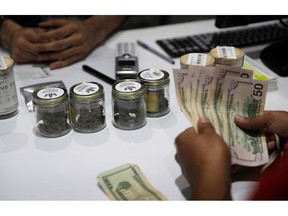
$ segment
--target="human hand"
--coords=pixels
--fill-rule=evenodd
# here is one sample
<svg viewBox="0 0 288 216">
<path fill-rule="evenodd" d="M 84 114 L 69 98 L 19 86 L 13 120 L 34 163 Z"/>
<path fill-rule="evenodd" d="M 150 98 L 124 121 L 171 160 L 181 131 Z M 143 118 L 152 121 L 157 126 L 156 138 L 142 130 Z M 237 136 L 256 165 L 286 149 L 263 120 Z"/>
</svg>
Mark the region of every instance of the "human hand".
<svg viewBox="0 0 288 216">
<path fill-rule="evenodd" d="M 175 142 L 177 148 L 176 159 L 180 166 L 183 174 L 187 179 L 191 185 L 193 190 L 191 199 L 231 199 L 230 194 L 230 189 L 231 185 L 230 178 L 231 158 L 230 151 L 227 145 L 221 137 L 217 135 L 210 121 L 205 117 L 201 117 L 198 122 L 197 129 L 198 127 L 198 133 L 193 127 L 186 130 L 176 137 Z"/>
<path fill-rule="evenodd" d="M 16 62 L 19 63 L 37 62 L 39 60 L 37 59 L 38 53 L 33 48 L 33 44 L 37 42 L 37 38 L 36 35 L 41 32 L 45 31 L 44 29 L 38 28 L 25 28 L 21 26 L 13 21 L 9 19 L 7 19 L 3 25 L 1 27 L 1 42 L 4 47 L 10 51 L 11 58 Z"/>
<path fill-rule="evenodd" d="M 49 63 L 49 67 L 53 69 L 67 66 L 84 58 L 100 43 L 120 25 L 126 17 L 124 16 L 111 16 L 92 16 L 84 20 L 60 19 L 53 19 L 39 23 L 39 28 L 25 28 L 10 19 L 5 20 L 0 29 L 0 40 L 3 47 L 10 51 L 11 56 L 17 63 L 40 62 Z"/>
<path fill-rule="evenodd" d="M 95 35 L 90 33 L 91 29 L 86 25 L 85 21 L 65 19 L 52 19 L 47 21 L 39 23 L 39 27 L 48 30 L 37 35 L 38 43 L 34 45 L 33 49 L 39 53 L 38 57 L 38 61 L 45 62 L 50 62 L 48 66 L 52 69 L 63 67 L 71 64 L 82 59 L 88 55 L 95 46 Z"/>
<path fill-rule="evenodd" d="M 47 32 L 38 35 L 39 41 L 44 43 L 39 43 L 34 46 L 35 51 L 42 53 L 38 56 L 40 61 L 50 61 L 49 67 L 52 69 L 63 67 L 83 59 L 117 27 L 124 20 L 125 16 L 93 16 L 83 20 L 61 19 L 52 19 L 45 22 L 39 23 L 39 27 L 47 29 Z M 50 41 L 47 44 L 46 41 Z"/>
<path fill-rule="evenodd" d="M 275 149 L 276 146 L 274 134 L 278 135 L 280 139 L 280 144 L 282 148 L 282 150 L 286 153 L 288 153 L 288 112 L 282 111 L 264 111 L 266 112 L 262 115 L 256 117 L 248 118 L 243 117 L 238 115 L 235 116 L 234 120 L 236 124 L 240 127 L 244 129 L 251 130 L 255 130 L 262 131 L 265 133 L 268 146 L 268 148 L 270 151 Z"/>
</svg>

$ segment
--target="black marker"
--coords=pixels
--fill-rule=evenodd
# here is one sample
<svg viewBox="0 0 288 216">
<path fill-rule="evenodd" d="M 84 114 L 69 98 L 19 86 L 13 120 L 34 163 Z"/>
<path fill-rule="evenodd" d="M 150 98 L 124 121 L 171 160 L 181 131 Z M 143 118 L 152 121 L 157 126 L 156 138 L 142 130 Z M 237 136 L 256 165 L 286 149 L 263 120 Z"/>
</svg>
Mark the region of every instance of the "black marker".
<svg viewBox="0 0 288 216">
<path fill-rule="evenodd" d="M 94 69 L 89 66 L 85 65 L 82 66 L 82 67 L 84 71 L 89 73 L 94 76 L 95 76 L 100 79 L 111 85 L 117 81 L 109 77 Z"/>
</svg>

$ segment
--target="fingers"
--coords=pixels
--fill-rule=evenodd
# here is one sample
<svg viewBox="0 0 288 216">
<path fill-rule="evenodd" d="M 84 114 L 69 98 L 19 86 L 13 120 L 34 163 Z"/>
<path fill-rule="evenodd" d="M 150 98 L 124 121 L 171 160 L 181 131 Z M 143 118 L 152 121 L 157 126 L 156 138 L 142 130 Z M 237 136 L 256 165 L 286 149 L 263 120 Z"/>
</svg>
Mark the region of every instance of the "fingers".
<svg viewBox="0 0 288 216">
<path fill-rule="evenodd" d="M 199 135 L 201 134 L 208 138 L 210 138 L 215 135 L 216 135 L 216 133 L 212 125 L 207 117 L 200 117 L 198 121 L 198 133 L 194 127 L 191 127 L 187 129 L 181 133 L 176 137 L 175 142 L 177 149 L 178 152 L 184 152 L 188 149 L 186 148 L 194 148 L 193 146 L 200 141 L 199 139 Z M 200 147 L 197 145 L 196 145 L 197 146 L 196 148 Z"/>
<path fill-rule="evenodd" d="M 64 30 L 64 26 L 62 30 L 55 30 L 55 34 L 56 35 L 50 35 L 50 31 L 44 34 L 38 35 L 39 38 L 44 41 L 49 41 L 47 42 L 34 44 L 34 49 L 39 52 L 63 51 L 72 47 L 76 47 L 81 48 L 84 53 L 86 48 L 86 52 L 90 51 L 93 47 L 91 44 L 91 47 L 89 41 L 85 39 L 86 37 L 80 32 L 69 32 L 68 30 Z M 61 34 L 61 31 L 63 31 L 63 34 Z M 52 29 L 51 32 L 54 32 Z"/>
<path fill-rule="evenodd" d="M 71 20 L 63 19 L 50 19 L 46 21 L 44 21 L 39 23 L 38 26 L 44 28 L 53 28 L 65 25 L 70 22 L 71 22 Z"/>
<path fill-rule="evenodd" d="M 203 133 L 208 134 L 214 134 L 215 132 L 215 130 L 209 119 L 205 116 L 201 116 L 203 117 L 200 117 L 197 124 L 198 132 L 199 134 Z"/>
<path fill-rule="evenodd" d="M 73 64 L 75 62 L 79 61 L 82 57 L 83 56 L 76 55 L 74 56 L 73 56 L 64 60 L 55 61 L 49 64 L 49 68 L 51 69 L 55 69 L 60 68 Z"/>
<path fill-rule="evenodd" d="M 238 115 L 235 116 L 234 121 L 239 127 L 250 130 L 261 130 L 265 132 L 278 134 L 281 137 L 287 137 L 287 131 L 286 126 L 288 123 L 288 112 L 282 111 L 267 111 L 262 115 L 258 116 L 249 118 Z"/>
<path fill-rule="evenodd" d="M 48 42 L 44 43 L 40 43 L 34 44 L 34 49 L 39 52 L 59 51 L 62 50 L 66 49 L 66 48 L 73 45 L 70 41 L 69 38 L 64 38 L 66 39 L 58 40 L 51 40 Z"/>
<path fill-rule="evenodd" d="M 31 52 L 24 56 L 19 54 L 16 49 L 14 55 L 17 61 L 18 58 L 21 63 L 32 61 L 39 62 L 50 62 L 49 68 L 54 69 L 64 67 L 69 65 L 82 59 L 88 55 L 91 51 L 95 45 L 91 41 L 87 40 L 87 36 L 83 32 L 83 26 L 82 22 L 78 21 L 74 21 L 63 19 L 52 19 L 45 22 L 40 23 L 38 28 L 25 32 L 25 38 L 27 38 L 27 42 L 25 44 L 21 44 L 21 40 L 19 40 L 20 45 L 23 49 L 27 50 L 31 50 Z"/>
<path fill-rule="evenodd" d="M 207 117 L 204 116 L 199 118 L 197 126 L 198 130 L 198 133 L 194 127 L 191 127 L 187 129 L 177 136 L 175 140 L 176 145 L 179 143 L 184 143 L 192 138 L 196 135 L 201 134 L 205 134 L 210 135 L 215 134 L 215 130 L 210 121 Z"/>
<path fill-rule="evenodd" d="M 183 143 L 188 143 L 187 140 L 189 141 L 192 137 L 196 135 L 197 133 L 195 129 L 196 128 L 191 127 L 189 128 L 188 128 L 178 135 L 175 139 L 175 143 L 177 147 Z"/>
<path fill-rule="evenodd" d="M 269 120 L 271 119 L 266 116 L 270 114 L 268 113 L 264 113 L 266 114 L 255 117 L 249 118 L 238 115 L 235 116 L 234 121 L 239 127 L 244 128 L 250 130 L 261 130 L 267 127 Z"/>
<path fill-rule="evenodd" d="M 50 20 L 46 22 L 40 23 L 39 26 L 40 27 L 46 28 L 48 31 L 42 33 L 37 36 L 39 40 L 47 40 L 51 41 L 60 40 L 70 36 L 71 35 L 75 34 L 75 33 L 80 31 L 81 27 L 81 25 L 79 21 L 63 20 L 59 19 L 56 20 Z"/>
<path fill-rule="evenodd" d="M 50 69 L 55 69 L 67 66 L 72 64 L 84 58 L 88 55 L 88 53 L 84 51 L 82 47 L 72 47 L 69 49 L 67 49 L 61 52 L 49 52 L 38 55 L 38 60 L 41 61 L 49 61 L 51 62 L 49 65 Z"/>
<path fill-rule="evenodd" d="M 14 48 L 11 53 L 11 56 L 15 62 L 20 63 L 27 63 L 32 61 L 36 61 L 37 63 L 37 55 L 34 54 L 29 52 L 24 52 L 24 51 L 17 48 Z"/>
<path fill-rule="evenodd" d="M 46 31 L 44 29 L 36 28 L 28 28 L 23 30 L 22 31 L 22 35 L 24 39 L 32 44 L 35 43 L 39 42 L 38 37 L 38 35 Z"/>
</svg>

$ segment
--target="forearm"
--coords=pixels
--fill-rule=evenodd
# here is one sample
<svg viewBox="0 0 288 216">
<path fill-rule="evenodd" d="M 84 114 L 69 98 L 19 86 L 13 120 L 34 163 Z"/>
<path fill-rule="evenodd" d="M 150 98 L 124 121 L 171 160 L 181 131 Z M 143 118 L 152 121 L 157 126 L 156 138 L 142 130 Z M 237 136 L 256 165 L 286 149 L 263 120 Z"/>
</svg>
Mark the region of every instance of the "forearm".
<svg viewBox="0 0 288 216">
<path fill-rule="evenodd" d="M 191 199 L 194 200 L 231 200 L 231 192 L 230 194 L 231 187 L 231 183 L 230 176 L 226 176 L 225 178 L 218 178 L 213 175 L 209 174 L 209 175 L 199 177 L 193 185 Z"/>
<path fill-rule="evenodd" d="M 5 49 L 10 50 L 11 50 L 12 44 L 13 39 L 14 35 L 17 31 L 18 30 L 22 28 L 21 26 L 12 20 L 10 19 L 6 19 L 2 24 L 0 28 L 0 40 L 1 44 Z"/>
</svg>

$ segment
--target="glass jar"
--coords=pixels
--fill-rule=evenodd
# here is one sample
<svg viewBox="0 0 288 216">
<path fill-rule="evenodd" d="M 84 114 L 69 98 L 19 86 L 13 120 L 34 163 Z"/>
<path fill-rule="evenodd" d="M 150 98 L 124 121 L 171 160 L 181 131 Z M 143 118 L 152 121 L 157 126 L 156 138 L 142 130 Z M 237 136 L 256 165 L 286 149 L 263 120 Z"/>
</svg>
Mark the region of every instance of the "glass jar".
<svg viewBox="0 0 288 216">
<path fill-rule="evenodd" d="M 106 125 L 105 111 L 104 104 L 104 94 L 103 87 L 101 84 L 94 82 L 84 82 L 77 84 L 73 85 L 70 89 L 70 105 L 72 126 L 74 130 L 79 132 L 86 133 L 91 133 L 99 131 L 103 129 Z"/>
<path fill-rule="evenodd" d="M 143 82 L 144 82 L 147 88 L 146 99 L 146 103 L 147 117 L 158 117 L 163 116 L 169 113 L 170 110 L 169 105 L 169 82 L 170 84 L 169 74 L 167 71 L 159 69 L 148 69 L 141 71 L 138 75 L 138 79 Z"/>
<path fill-rule="evenodd" d="M 10 118 L 18 113 L 18 100 L 15 82 L 13 69 L 14 67 L 14 62 L 11 58 L 7 57 L 0 56 L 0 119 Z"/>
<path fill-rule="evenodd" d="M 35 129 L 38 134 L 45 137 L 52 137 L 50 138 L 62 136 L 68 133 L 71 129 L 71 125 L 69 107 L 69 100 L 66 88 L 47 86 L 36 90 L 33 93 L 33 108 L 34 106 L 36 124 Z"/>
<path fill-rule="evenodd" d="M 128 79 L 126 80 L 120 80 L 114 83 L 112 87 L 112 105 L 113 125 L 118 128 L 125 130 L 134 130 L 143 127 L 146 123 L 146 112 L 145 97 L 146 89 L 145 84 L 135 79 Z"/>
</svg>

